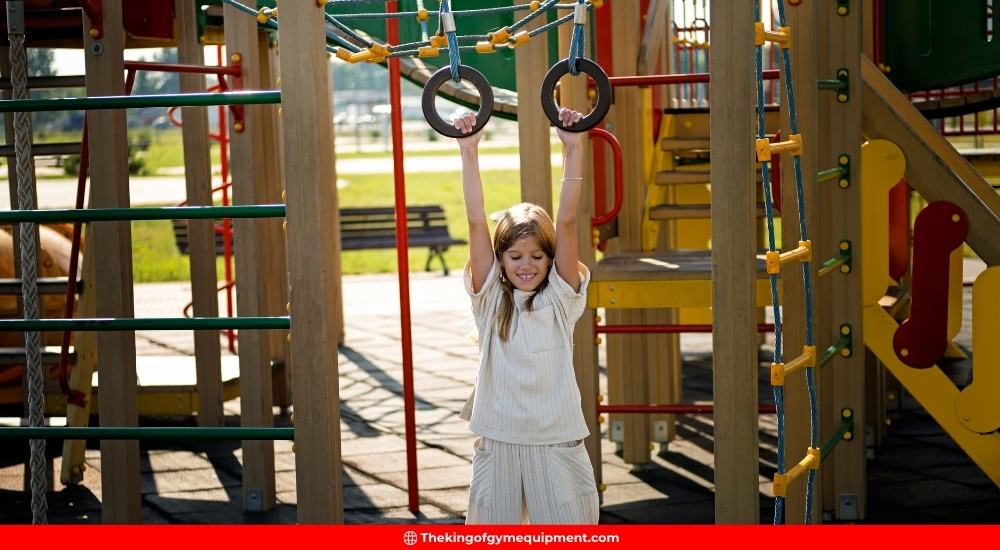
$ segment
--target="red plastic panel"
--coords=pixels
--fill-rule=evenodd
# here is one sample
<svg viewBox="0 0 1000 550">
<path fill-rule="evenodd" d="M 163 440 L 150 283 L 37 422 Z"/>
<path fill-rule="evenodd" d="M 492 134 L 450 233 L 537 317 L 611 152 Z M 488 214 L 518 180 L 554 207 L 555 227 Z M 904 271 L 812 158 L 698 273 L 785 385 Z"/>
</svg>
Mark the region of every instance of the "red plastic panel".
<svg viewBox="0 0 1000 550">
<path fill-rule="evenodd" d="M 916 218 L 913 240 L 913 264 L 911 298 L 911 316 L 900 325 L 894 336 L 893 345 L 897 355 L 903 363 L 915 368 L 930 368 L 945 354 L 947 346 L 948 309 L 950 254 L 964 242 L 968 229 L 968 221 L 963 211 L 953 204 L 946 202 L 935 202 L 924 208 Z"/>
<path fill-rule="evenodd" d="M 889 274 L 892 279 L 898 280 L 905 274 L 909 267 L 910 257 L 910 229 L 909 225 L 910 213 L 909 187 L 907 181 L 903 179 L 889 191 Z"/>
<path fill-rule="evenodd" d="M 123 2 L 123 25 L 128 35 L 134 38 L 161 40 L 174 40 L 173 15 L 173 0 L 145 0 L 141 2 L 137 1 Z"/>
</svg>

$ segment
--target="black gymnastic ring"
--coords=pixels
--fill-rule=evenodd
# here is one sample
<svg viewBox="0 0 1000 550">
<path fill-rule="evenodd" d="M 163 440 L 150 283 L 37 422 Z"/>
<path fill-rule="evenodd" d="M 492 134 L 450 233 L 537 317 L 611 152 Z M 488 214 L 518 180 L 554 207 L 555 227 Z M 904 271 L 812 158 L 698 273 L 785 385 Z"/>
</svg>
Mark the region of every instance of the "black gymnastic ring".
<svg viewBox="0 0 1000 550">
<path fill-rule="evenodd" d="M 579 71 L 587 74 L 594 80 L 597 90 L 597 103 L 593 110 L 579 121 L 568 127 L 564 126 L 559 119 L 559 107 L 555 104 L 554 92 L 556 85 L 561 77 L 569 73 L 569 59 L 563 59 L 552 66 L 546 75 L 541 86 L 541 102 L 544 113 L 553 125 L 563 130 L 571 132 L 585 132 L 597 126 L 607 114 L 610 108 L 612 97 L 612 88 L 608 76 L 598 64 L 586 58 L 577 58 L 577 67 Z"/>
<path fill-rule="evenodd" d="M 436 110 L 435 99 L 437 92 L 444 83 L 451 78 L 451 71 L 450 66 L 445 66 L 437 70 L 424 85 L 421 102 L 423 112 L 425 119 L 430 126 L 441 135 L 452 138 L 459 138 L 472 135 L 483 129 L 492 116 L 494 97 L 492 88 L 484 75 L 471 67 L 463 65 L 459 67 L 459 77 L 473 84 L 478 90 L 480 97 L 480 107 L 476 117 L 477 122 L 470 133 L 464 133 L 453 124 L 443 120 Z"/>
</svg>

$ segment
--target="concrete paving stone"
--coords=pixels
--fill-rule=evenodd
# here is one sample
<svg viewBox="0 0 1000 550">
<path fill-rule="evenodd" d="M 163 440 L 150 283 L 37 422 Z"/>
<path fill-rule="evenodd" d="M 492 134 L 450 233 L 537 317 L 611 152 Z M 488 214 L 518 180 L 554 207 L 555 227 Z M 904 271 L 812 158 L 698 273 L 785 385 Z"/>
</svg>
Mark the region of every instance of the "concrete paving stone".
<svg viewBox="0 0 1000 550">
<path fill-rule="evenodd" d="M 193 453 L 186 450 L 176 450 L 172 451 L 154 451 L 140 452 L 140 473 L 175 471 L 181 471 L 192 469 L 212 468 L 212 464 L 206 456 Z"/>
<path fill-rule="evenodd" d="M 465 517 L 468 506 L 469 492 L 468 488 L 455 488 L 451 489 L 435 489 L 421 490 L 420 495 L 422 499 L 458 516 Z"/>
<path fill-rule="evenodd" d="M 405 451 L 382 453 L 376 456 L 359 456 L 347 458 L 344 462 L 363 472 L 374 474 L 402 471 L 406 471 L 406 455 Z M 437 449 L 424 449 L 418 451 L 417 462 L 422 467 L 443 467 L 469 465 L 467 461 L 445 452 Z"/>
<path fill-rule="evenodd" d="M 341 453 L 342 457 L 350 457 L 360 455 L 380 455 L 388 452 L 405 451 L 406 447 L 406 441 L 401 437 L 390 435 L 382 435 L 377 437 L 368 437 L 358 438 L 347 441 L 342 441 L 341 446 Z"/>
<path fill-rule="evenodd" d="M 420 508 L 420 512 L 416 513 L 410 512 L 407 507 L 402 507 L 391 509 L 375 511 L 345 511 L 345 524 L 464 524 L 464 518 L 456 516 L 433 506 L 424 504 Z"/>
<path fill-rule="evenodd" d="M 476 438 L 474 434 L 469 433 L 467 437 L 461 437 L 445 436 L 441 437 L 421 435 L 421 438 L 441 448 L 450 454 L 463 458 L 470 464 L 475 453 L 473 445 Z"/>
<path fill-rule="evenodd" d="M 930 467 L 922 469 L 921 472 L 930 476 L 968 485 L 982 487 L 994 491 L 999 499 L 1000 497 L 1000 490 L 986 475 L 980 468 L 973 464 L 965 464 L 954 466 Z M 998 512 L 998 519 L 1000 519 L 1000 512 Z"/>
<path fill-rule="evenodd" d="M 978 502 L 955 503 L 944 506 L 939 506 L 918 508 L 918 511 L 933 517 L 942 522 L 961 524 L 992 524 L 1000 522 L 1000 499 Z"/>
<path fill-rule="evenodd" d="M 877 448 L 874 460 L 890 468 L 917 469 L 936 466 L 945 466 L 967 464 L 970 458 L 963 451 L 936 446 L 923 445 L 905 452 L 902 447 L 898 448 L 898 452 L 889 453 L 887 452 L 879 453 Z"/>
<path fill-rule="evenodd" d="M 601 506 L 602 516 L 611 516 L 628 523 L 653 525 L 658 524 L 709 524 L 714 522 L 714 509 L 715 505 L 713 500 L 704 500 L 693 502 L 687 502 L 682 504 L 668 505 L 664 502 L 655 501 L 640 502 L 627 505 L 609 506 Z"/>
<path fill-rule="evenodd" d="M 616 506 L 629 505 L 636 502 L 647 501 L 657 501 L 665 504 L 669 497 L 658 490 L 644 483 L 639 482 L 608 485 L 604 494 L 603 501 L 606 506 Z"/>
<path fill-rule="evenodd" d="M 439 468 L 432 468 L 420 467 L 418 475 L 418 486 L 421 491 L 428 490 L 463 488 L 467 491 L 471 480 L 471 465 Z M 407 472 L 389 472 L 380 474 L 380 478 L 397 487 L 406 487 L 408 480 Z"/>
<path fill-rule="evenodd" d="M 881 485 L 868 492 L 869 497 L 882 501 L 905 503 L 908 507 L 919 508 L 995 500 L 998 494 L 996 489 L 989 490 L 965 485 L 941 479 L 931 479 L 911 482 Z"/>
<path fill-rule="evenodd" d="M 866 471 L 866 480 L 869 491 L 876 490 L 879 485 L 887 484 L 917 481 L 929 479 L 927 475 L 909 470 L 894 468 L 888 468 L 875 465 L 870 461 Z M 875 453 L 879 453 L 878 448 Z"/>
<path fill-rule="evenodd" d="M 241 487 L 242 479 L 222 470 L 218 470 L 211 468 L 199 468 L 180 471 L 153 471 L 155 472 L 140 475 L 140 483 L 142 495 L 175 493 L 213 489 L 227 487 Z"/>
<path fill-rule="evenodd" d="M 344 510 L 350 510 L 390 508 L 404 506 L 408 504 L 408 496 L 406 491 L 384 483 L 361 486 L 346 486 L 343 490 Z"/>
<path fill-rule="evenodd" d="M 238 487 L 233 488 L 157 494 L 144 496 L 143 500 L 159 512 L 172 517 L 177 514 L 202 514 L 206 518 L 199 523 L 240 523 L 232 518 L 233 508 L 242 516 L 242 489 Z"/>
<path fill-rule="evenodd" d="M 275 471 L 280 472 L 295 471 L 295 453 L 279 453 L 275 452 Z"/>
</svg>

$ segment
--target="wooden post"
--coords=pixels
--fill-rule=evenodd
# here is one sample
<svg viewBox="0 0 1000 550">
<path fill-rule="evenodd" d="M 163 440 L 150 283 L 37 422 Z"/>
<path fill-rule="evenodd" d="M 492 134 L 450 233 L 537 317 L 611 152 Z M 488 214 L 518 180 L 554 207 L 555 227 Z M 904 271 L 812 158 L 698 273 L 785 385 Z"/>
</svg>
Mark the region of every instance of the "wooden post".
<svg viewBox="0 0 1000 550">
<path fill-rule="evenodd" d="M 91 204 L 92 208 L 126 208 L 130 207 L 127 164 L 126 110 L 101 110 L 88 113 L 88 128 L 90 146 Z M 94 247 L 96 304 L 96 316 L 107 318 L 134 318 L 131 227 L 128 221 L 116 222 L 96 222 L 91 225 L 93 238 L 86 246 Z M 97 343 L 100 353 L 101 371 L 99 394 L 101 398 L 100 421 L 102 426 L 136 427 L 138 423 L 135 331 L 98 332 Z M 104 523 L 141 523 L 142 517 L 139 478 L 139 446 L 137 441 L 101 441 L 102 509 Z M 89 36 L 89 19 L 84 15 L 84 42 L 88 97 L 124 95 L 124 37 L 121 3 L 105 2 L 102 9 L 104 35 L 100 42 L 104 51 L 96 56 L 90 48 L 96 41 Z"/>
<path fill-rule="evenodd" d="M 191 206 L 212 206 L 212 190 L 208 116 L 206 107 L 184 107 L 181 111 L 183 119 L 182 133 L 183 137 L 187 204 Z M 218 317 L 218 304 L 214 220 L 188 220 L 192 301 L 193 317 Z M 223 422 L 220 341 L 218 330 L 194 331 L 198 400 L 198 425 L 204 427 L 221 426 Z M 175 0 L 175 12 L 178 28 L 178 62 L 186 64 L 204 65 L 204 48 L 198 39 L 197 10 L 192 2 Z M 206 87 L 204 75 L 181 73 L 179 77 L 181 93 L 203 93 Z"/>
<path fill-rule="evenodd" d="M 230 142 L 233 203 L 239 205 L 261 204 L 266 198 L 267 185 L 265 181 L 269 151 L 265 147 L 266 118 L 261 105 L 245 105 L 242 127 L 237 127 L 234 118 Z M 268 334 L 258 330 L 240 330 L 239 340 L 241 425 L 245 427 L 273 427 L 271 366 Z M 237 310 L 240 317 L 266 316 L 269 290 L 266 284 L 267 234 L 264 220 L 238 219 L 234 221 L 234 239 L 237 279 Z M 243 485 L 244 509 L 251 511 L 269 510 L 276 504 L 273 441 L 243 441 Z M 259 53 L 256 20 L 227 4 L 224 11 L 227 53 L 232 61 L 238 55 L 243 67 L 243 88 L 249 90 L 259 89 L 263 70 Z"/>
<path fill-rule="evenodd" d="M 553 198 L 552 194 L 550 129 L 538 99 L 542 81 L 549 68 L 548 51 L 546 35 L 541 35 L 515 49 L 516 75 L 518 97 L 522 98 L 518 103 L 518 125 L 521 189 L 521 200 L 542 206 L 547 212 L 552 212 Z M 538 17 L 522 30 L 532 30 L 544 23 L 544 17 Z M 516 0 L 516 4 L 528 4 L 529 0 Z M 561 28 L 572 26 L 564 24 Z"/>
<path fill-rule="evenodd" d="M 269 290 L 265 316 L 287 316 L 286 307 L 288 299 L 286 244 L 281 219 L 268 219 L 261 222 L 265 227 L 267 258 L 263 263 L 266 271 L 262 279 L 263 283 Z M 281 194 L 284 188 L 281 170 L 281 144 L 278 105 L 261 105 L 262 136 L 266 156 L 265 173 L 262 183 L 265 187 L 261 203 L 276 204 L 281 203 Z M 270 359 L 273 366 L 272 379 L 273 404 L 284 409 L 291 405 L 289 347 L 286 331 L 273 330 L 268 332 Z M 278 69 L 276 51 L 272 46 L 270 32 L 258 31 L 258 54 L 261 66 L 260 75 L 260 89 L 277 89 Z"/>
<path fill-rule="evenodd" d="M 854 417 L 853 440 L 840 442 L 823 465 L 824 489 L 823 508 L 834 512 L 835 518 L 848 521 L 864 519 L 866 512 L 866 470 L 865 425 L 871 423 L 866 414 L 866 355 L 863 343 L 861 280 L 860 160 L 862 137 L 862 88 L 861 67 L 863 22 L 871 12 L 852 8 L 847 16 L 837 15 L 838 4 L 831 0 L 822 0 L 814 5 L 823 28 L 818 32 L 820 57 L 817 67 L 824 71 L 817 76 L 821 79 L 835 79 L 837 69 L 846 68 L 850 74 L 849 102 L 838 102 L 838 92 L 822 92 L 818 106 L 825 114 L 817 134 L 821 135 L 818 163 L 813 172 L 838 166 L 839 157 L 846 154 L 851 160 L 850 186 L 842 189 L 836 180 L 820 184 L 818 191 L 819 203 L 827 206 L 818 212 L 818 239 L 814 239 L 814 260 L 818 265 L 836 255 L 842 240 L 850 241 L 854 262 L 849 273 L 833 272 L 818 281 L 821 315 L 816 335 L 820 352 L 840 338 L 841 325 L 850 325 L 853 338 L 853 354 L 849 357 L 835 357 L 824 369 L 821 397 L 822 434 L 829 434 L 840 424 L 842 408 L 850 408 Z M 872 381 L 880 378 L 878 365 L 873 365 Z"/>
<path fill-rule="evenodd" d="M 337 246 L 330 234 L 317 238 L 329 224 L 339 224 L 335 185 L 335 173 L 329 62 L 325 50 L 325 28 L 321 5 L 300 1 L 283 4 L 281 8 L 282 27 L 294 31 L 280 35 L 282 47 L 282 72 L 284 164 L 288 229 L 286 234 L 292 309 L 292 360 L 295 367 L 294 381 L 296 420 L 296 477 L 299 524 L 343 523 L 343 515 L 337 339 L 342 328 L 336 324 L 336 281 L 334 275 Z"/>
<path fill-rule="evenodd" d="M 714 183 L 712 193 L 712 254 L 714 401 L 716 523 L 759 523 L 759 491 L 757 357 L 757 336 L 755 324 L 756 252 L 756 185 L 752 153 L 755 134 L 755 109 L 756 101 L 753 3 L 747 2 L 713 2 L 710 7 L 713 30 L 711 69 L 712 108 L 711 113 L 711 170 Z"/>
<path fill-rule="evenodd" d="M 804 3 L 797 6 L 785 6 L 786 24 L 791 27 L 792 45 L 790 53 L 798 127 L 803 149 L 800 159 L 802 169 L 804 209 L 808 234 L 815 246 L 826 237 L 818 233 L 816 220 L 817 162 L 817 77 L 816 6 L 812 3 Z M 801 369 L 785 379 L 784 391 L 785 460 L 786 470 L 804 458 L 811 441 L 810 403 L 805 369 Z M 807 314 L 802 265 L 796 262 L 782 267 L 782 299 L 783 361 L 787 363 L 802 354 L 806 341 Z M 802 239 L 799 230 L 799 210 L 792 156 L 786 153 L 782 155 L 781 240 L 783 250 L 790 250 Z M 786 523 L 805 523 L 806 477 L 802 477 L 788 487 L 784 519 Z M 813 261 L 810 265 L 814 296 L 818 296 L 816 266 L 835 254 L 830 247 L 814 246 Z M 787 91 L 781 95 L 781 138 L 792 135 L 788 110 Z M 821 517 L 820 494 L 821 480 L 817 476 L 811 522 L 816 524 Z M 820 331 L 814 329 L 814 345 L 822 351 L 837 340 Z M 818 322 L 820 308 L 814 303 L 812 322 Z M 818 387 L 820 379 L 818 364 L 813 373 Z M 787 86 L 787 76 L 782 71 L 782 90 Z"/>
</svg>

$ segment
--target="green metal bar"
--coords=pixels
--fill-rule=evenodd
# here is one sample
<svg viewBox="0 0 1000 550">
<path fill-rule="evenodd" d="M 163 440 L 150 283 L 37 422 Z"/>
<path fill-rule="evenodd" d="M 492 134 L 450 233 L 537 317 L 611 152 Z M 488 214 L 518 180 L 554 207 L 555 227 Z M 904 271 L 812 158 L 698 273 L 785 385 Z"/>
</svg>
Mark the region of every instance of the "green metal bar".
<svg viewBox="0 0 1000 550">
<path fill-rule="evenodd" d="M 263 428 L 241 427 L 204 428 L 184 427 L 0 427 L 0 440 L 56 439 L 77 440 L 95 439 L 102 440 L 206 440 L 218 441 L 227 440 L 294 440 L 294 428 Z"/>
<path fill-rule="evenodd" d="M 820 368 L 826 365 L 829 361 L 843 350 L 852 344 L 852 337 L 850 333 L 842 336 L 836 343 L 828 348 L 820 357 Z"/>
<path fill-rule="evenodd" d="M 822 91 L 825 90 L 830 90 L 834 91 L 844 89 L 848 87 L 849 83 L 839 80 L 818 80 L 818 89 Z"/>
<path fill-rule="evenodd" d="M 152 220 L 239 218 L 271 218 L 284 217 L 286 213 L 285 205 L 246 205 L 244 206 L 201 206 L 138 208 L 72 209 L 48 210 L 0 211 L 0 224 L 31 222 L 37 223 Z"/>
<path fill-rule="evenodd" d="M 842 252 L 842 253 L 821 265 L 818 271 L 818 276 L 823 276 L 840 266 L 845 264 L 846 261 L 850 259 L 850 255 Z"/>
<path fill-rule="evenodd" d="M 842 411 L 842 419 L 839 426 L 821 448 L 821 461 L 826 459 L 840 441 L 853 439 L 853 429 L 854 423 L 853 410 L 845 407 Z"/>
<path fill-rule="evenodd" d="M 29 99 L 21 100 L 0 100 L 0 112 L 31 112 L 81 110 L 123 109 L 157 107 L 191 107 L 229 105 L 275 104 L 281 103 L 281 91 L 237 91 L 239 92 L 172 94 L 133 96 L 107 96 L 80 98 Z"/>
<path fill-rule="evenodd" d="M 53 331 L 84 331 L 88 332 L 101 331 L 171 330 L 217 330 L 240 329 L 290 329 L 290 317 L 281 317 L 190 318 L 125 318 L 121 319 L 105 318 L 74 319 L 0 320 L 0 331 L 40 332 Z"/>
<path fill-rule="evenodd" d="M 849 171 L 848 169 L 841 167 L 837 167 L 826 170 L 820 171 L 818 174 L 817 182 L 819 183 L 835 179 L 843 175 L 848 175 Z"/>
</svg>

